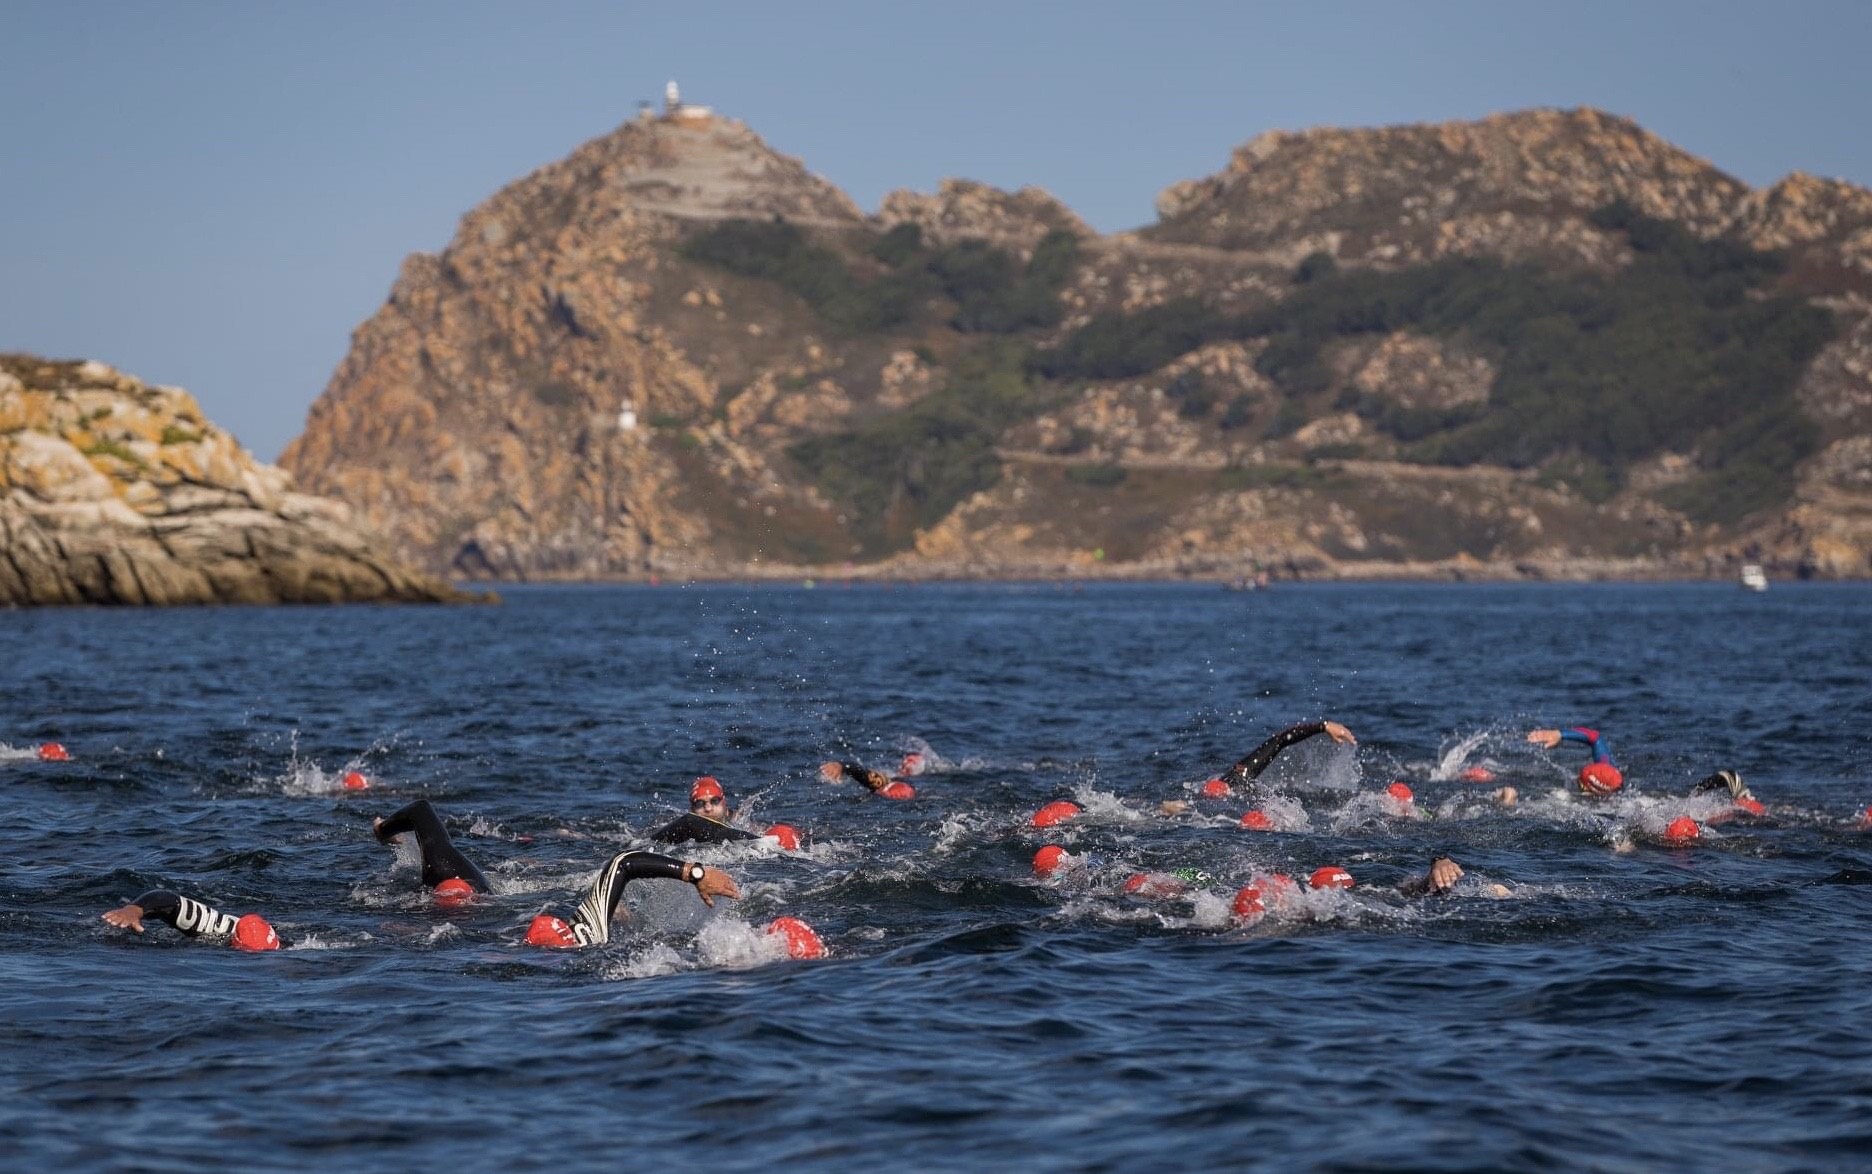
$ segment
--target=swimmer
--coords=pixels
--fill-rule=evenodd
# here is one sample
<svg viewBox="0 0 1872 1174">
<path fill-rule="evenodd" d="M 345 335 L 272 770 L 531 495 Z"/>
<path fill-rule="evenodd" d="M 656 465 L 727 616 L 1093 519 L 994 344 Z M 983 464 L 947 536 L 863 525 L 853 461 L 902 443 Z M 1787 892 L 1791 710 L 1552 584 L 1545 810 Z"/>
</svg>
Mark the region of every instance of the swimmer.
<svg viewBox="0 0 1872 1174">
<path fill-rule="evenodd" d="M 1760 816 L 1766 813 L 1765 805 L 1755 798 L 1739 774 L 1729 770 L 1721 770 L 1694 785 L 1692 792 L 1693 796 L 1722 792 L 1727 794 L 1735 808 L 1752 815 Z"/>
<path fill-rule="evenodd" d="M 614 855 L 598 873 L 569 921 L 543 912 L 531 921 L 526 939 L 529 944 L 557 948 L 581 948 L 608 942 L 614 917 L 627 885 L 635 879 L 679 879 L 693 885 L 704 904 L 713 907 L 716 898 L 738 898 L 740 894 L 732 879 L 718 869 L 642 850 L 629 850 Z"/>
<path fill-rule="evenodd" d="M 1466 873 L 1452 857 L 1440 856 L 1433 859 L 1426 874 L 1407 879 L 1397 886 L 1400 893 L 1408 897 L 1442 896 L 1450 893 L 1456 884 Z M 1486 890 L 1491 896 L 1504 897 L 1509 896 L 1509 890 L 1501 884 L 1490 884 Z"/>
<path fill-rule="evenodd" d="M 257 914 L 235 915 L 223 913 L 201 901 L 166 890 L 154 890 L 144 894 L 130 903 L 103 913 L 101 919 L 116 927 L 144 933 L 143 918 L 149 917 L 171 926 L 187 937 L 225 943 L 241 950 L 260 951 L 279 949 L 284 943 L 269 924 Z"/>
<path fill-rule="evenodd" d="M 492 890 L 482 872 L 454 846 L 440 818 L 427 800 L 416 800 L 387 818 L 379 817 L 373 821 L 373 831 L 380 843 L 397 844 L 402 833 L 414 831 L 422 857 L 422 882 L 427 887 L 440 890 L 447 889 L 459 894 L 463 884 L 474 893 L 486 894 Z"/>
<path fill-rule="evenodd" d="M 1323 733 L 1339 744 L 1356 746 L 1356 738 L 1345 725 L 1331 721 L 1295 724 L 1272 736 L 1218 778 L 1228 788 L 1248 785 L 1258 778 L 1285 748 Z M 1186 800 L 1169 800 L 1159 805 L 1160 815 L 1180 815 L 1190 807 Z"/>
<path fill-rule="evenodd" d="M 1612 760 L 1607 742 L 1597 730 L 1581 727 L 1563 729 L 1538 729 L 1528 733 L 1526 741 L 1552 751 L 1562 742 L 1574 742 L 1588 746 L 1592 756 L 1591 760 L 1578 771 L 1577 784 L 1583 794 L 1598 797 L 1608 796 L 1623 786 L 1623 776 Z"/>
<path fill-rule="evenodd" d="M 718 843 L 759 838 L 755 833 L 728 825 L 731 815 L 722 785 L 712 776 L 701 776 L 694 781 L 689 795 L 689 812 L 654 831 L 650 837 L 655 843 L 678 844 L 691 842 Z"/>
<path fill-rule="evenodd" d="M 901 780 L 892 779 L 883 772 L 871 769 L 855 764 L 836 761 L 827 761 L 819 769 L 820 776 L 828 782 L 857 781 L 872 793 L 889 799 L 910 799 L 916 795 L 914 787 Z"/>
</svg>

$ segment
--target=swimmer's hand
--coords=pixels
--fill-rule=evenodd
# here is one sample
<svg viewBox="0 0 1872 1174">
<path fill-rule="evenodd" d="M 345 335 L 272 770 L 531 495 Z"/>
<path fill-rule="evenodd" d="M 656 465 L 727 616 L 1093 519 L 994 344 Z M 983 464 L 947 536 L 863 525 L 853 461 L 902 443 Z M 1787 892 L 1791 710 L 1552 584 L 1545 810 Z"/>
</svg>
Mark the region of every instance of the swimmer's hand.
<svg viewBox="0 0 1872 1174">
<path fill-rule="evenodd" d="M 713 907 L 717 897 L 738 898 L 740 894 L 732 878 L 720 870 L 712 867 L 705 867 L 701 879 L 695 883 L 696 891 L 706 906 Z"/>
<path fill-rule="evenodd" d="M 1494 802 L 1503 807 L 1512 807 L 1516 805 L 1518 798 L 1518 791 L 1512 786 L 1503 786 L 1491 794 Z"/>
<path fill-rule="evenodd" d="M 101 915 L 101 919 L 114 926 L 132 930 L 139 934 L 143 933 L 142 918 L 145 912 L 141 906 L 133 903 L 105 912 Z"/>
<path fill-rule="evenodd" d="M 373 833 L 380 842 L 387 844 L 396 844 L 400 843 L 401 839 L 400 835 L 394 835 L 386 839 L 380 834 L 379 830 L 384 821 L 383 817 L 379 816 L 373 818 Z"/>
<path fill-rule="evenodd" d="M 1464 874 L 1463 869 L 1450 857 L 1439 857 L 1432 862 L 1428 879 L 1430 892 L 1438 894 L 1446 894 Z"/>
<path fill-rule="evenodd" d="M 1558 746 L 1561 740 L 1561 732 L 1557 729 L 1540 729 L 1529 732 L 1526 739 L 1530 743 L 1535 744 L 1547 749 L 1552 749 Z"/>
<path fill-rule="evenodd" d="M 1160 803 L 1158 807 L 1158 813 L 1163 816 L 1170 817 L 1181 815 L 1189 809 L 1190 804 L 1183 800 L 1167 800 Z"/>
<path fill-rule="evenodd" d="M 1331 721 L 1324 721 L 1322 725 L 1326 734 L 1336 743 L 1351 745 L 1356 745 L 1356 739 L 1350 730 L 1343 724 Z"/>
</svg>

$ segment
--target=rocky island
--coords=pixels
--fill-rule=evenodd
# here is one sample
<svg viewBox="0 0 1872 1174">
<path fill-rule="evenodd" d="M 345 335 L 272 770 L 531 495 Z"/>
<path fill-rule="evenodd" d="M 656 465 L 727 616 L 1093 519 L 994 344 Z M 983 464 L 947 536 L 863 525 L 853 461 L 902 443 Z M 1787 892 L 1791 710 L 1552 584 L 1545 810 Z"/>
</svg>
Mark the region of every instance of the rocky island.
<svg viewBox="0 0 1872 1174">
<path fill-rule="evenodd" d="M 1757 191 L 1625 119 L 1590 109 L 1525 111 L 1462 124 L 1265 133 L 1240 146 L 1219 174 L 1169 186 L 1151 227 L 1101 236 L 1046 192 L 948 180 L 936 193 L 893 192 L 873 215 L 738 121 L 672 100 L 509 186 L 467 214 L 445 251 L 411 256 L 281 460 L 306 488 L 346 501 L 405 557 L 434 571 L 493 580 L 837 574 L 981 577 L 1059 576 L 1642 577 L 1729 575 L 1745 560 L 1786 575 L 1872 574 L 1872 191 L 1800 175 Z"/>
<path fill-rule="evenodd" d="M 147 385 L 100 362 L 56 362 L 23 355 L 0 355 L 0 605 L 402 602 L 459 601 L 469 598 L 439 579 L 399 563 L 379 540 L 358 530 L 343 504 L 294 491 L 285 471 L 256 461 L 229 435 L 204 418 L 193 397 L 178 388 Z"/>
</svg>

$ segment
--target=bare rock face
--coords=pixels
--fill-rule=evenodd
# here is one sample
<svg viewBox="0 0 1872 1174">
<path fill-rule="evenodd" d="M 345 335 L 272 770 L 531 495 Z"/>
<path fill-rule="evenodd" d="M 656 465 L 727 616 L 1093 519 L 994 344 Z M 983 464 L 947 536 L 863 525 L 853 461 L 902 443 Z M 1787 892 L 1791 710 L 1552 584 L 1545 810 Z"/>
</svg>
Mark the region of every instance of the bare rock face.
<svg viewBox="0 0 1872 1174">
<path fill-rule="evenodd" d="M 99 362 L 49 362 L 26 356 L 0 355 L 0 604 L 175 604 L 465 600 L 446 583 L 398 564 L 376 541 L 353 527 L 346 506 L 296 492 L 282 469 L 256 462 L 227 434 L 205 420 L 193 398 L 180 389 L 148 386 Z"/>
<path fill-rule="evenodd" d="M 1029 249 L 1051 230 L 1067 231 L 1084 238 L 1097 235 L 1073 212 L 1041 188 L 1027 187 L 1011 193 L 969 180 L 945 179 L 933 197 L 900 189 L 884 196 L 877 219 L 886 228 L 906 223 L 918 225 L 925 240 L 942 244 L 973 238 L 1009 243 L 1020 249 Z"/>
<path fill-rule="evenodd" d="M 1160 223 L 1144 234 L 1154 239 L 1232 249 L 1266 249 L 1301 236 L 1344 260 L 1403 263 L 1454 255 L 1485 255 L 1607 264 L 1617 261 L 1620 249 L 1584 221 L 1586 213 L 1621 198 L 1645 214 L 1676 221 L 1706 236 L 1725 228 L 1747 187 L 1629 121 L 1591 109 L 1525 111 L 1467 123 L 1428 124 L 1374 129 L 1268 132 L 1237 148 L 1227 169 L 1214 177 L 1172 185 L 1158 200 Z"/>
</svg>

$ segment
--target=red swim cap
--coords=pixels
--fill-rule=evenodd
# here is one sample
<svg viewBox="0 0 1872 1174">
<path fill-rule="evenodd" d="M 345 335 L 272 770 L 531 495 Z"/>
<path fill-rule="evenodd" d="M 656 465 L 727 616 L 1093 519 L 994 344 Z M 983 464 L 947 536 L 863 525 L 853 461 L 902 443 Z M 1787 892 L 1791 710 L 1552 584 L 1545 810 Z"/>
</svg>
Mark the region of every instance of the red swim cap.
<svg viewBox="0 0 1872 1174">
<path fill-rule="evenodd" d="M 1201 790 L 1203 796 L 1209 798 L 1223 798 L 1229 796 L 1231 792 L 1230 788 L 1226 782 L 1219 778 L 1211 778 L 1203 783 Z"/>
<path fill-rule="evenodd" d="M 1261 891 L 1257 886 L 1250 884 L 1239 889 L 1232 902 L 1232 915 L 1243 920 L 1264 915 L 1266 910 Z"/>
<path fill-rule="evenodd" d="M 1700 834 L 1700 830 L 1695 820 L 1689 817 L 1679 817 L 1671 822 L 1665 830 L 1664 837 L 1670 843 L 1687 843 L 1696 840 Z"/>
<path fill-rule="evenodd" d="M 725 799 L 725 794 L 718 780 L 711 776 L 703 776 L 696 779 L 691 789 L 689 797 L 691 802 L 703 799 Z"/>
<path fill-rule="evenodd" d="M 57 742 L 45 742 L 38 747 L 38 757 L 41 761 L 54 762 L 69 761 L 71 757 L 67 749 Z"/>
<path fill-rule="evenodd" d="M 280 949 L 279 939 L 270 924 L 256 914 L 248 914 L 239 918 L 236 923 L 230 943 L 234 948 L 246 951 L 266 951 Z"/>
<path fill-rule="evenodd" d="M 1128 877 L 1123 887 L 1125 893 L 1150 898 L 1171 898 L 1182 895 L 1186 891 L 1186 887 L 1180 879 L 1172 876 L 1140 873 Z"/>
<path fill-rule="evenodd" d="M 1030 826 L 1037 828 L 1051 827 L 1071 819 L 1082 813 L 1082 808 L 1075 803 L 1061 800 L 1048 803 L 1041 808 L 1031 817 Z"/>
<path fill-rule="evenodd" d="M 925 757 L 920 753 L 912 752 L 903 756 L 899 768 L 899 774 L 908 777 L 913 777 L 922 773 L 926 767 Z"/>
<path fill-rule="evenodd" d="M 1386 787 L 1386 794 L 1402 803 L 1411 803 L 1414 799 L 1414 794 L 1411 788 L 1405 783 L 1401 781 L 1394 781 Z"/>
<path fill-rule="evenodd" d="M 907 800 L 915 797 L 916 791 L 914 787 L 907 783 L 897 780 L 893 780 L 878 790 L 876 794 L 894 800 Z"/>
<path fill-rule="evenodd" d="M 341 780 L 343 788 L 349 790 L 360 790 L 367 789 L 369 785 L 366 776 L 355 770 L 346 772 Z"/>
<path fill-rule="evenodd" d="M 796 829 L 789 825 L 783 824 L 770 825 L 763 835 L 776 841 L 779 847 L 785 850 L 794 851 L 800 849 L 800 836 Z"/>
<path fill-rule="evenodd" d="M 1063 848 L 1056 845 L 1048 845 L 1038 850 L 1033 859 L 1032 866 L 1035 874 L 1042 877 L 1049 876 L 1070 862 L 1070 857 Z"/>
<path fill-rule="evenodd" d="M 1354 887 L 1354 878 L 1342 868 L 1335 866 L 1326 866 L 1315 871 L 1310 878 L 1310 886 L 1315 889 L 1350 889 Z"/>
<path fill-rule="evenodd" d="M 1495 781 L 1496 775 L 1487 768 L 1480 766 L 1470 766 L 1462 770 L 1458 776 L 1461 781 L 1469 783 L 1487 783 Z"/>
<path fill-rule="evenodd" d="M 1243 829 L 1264 831 L 1273 829 L 1272 821 L 1264 812 L 1258 809 L 1251 809 L 1243 814 L 1240 820 L 1240 825 Z"/>
<path fill-rule="evenodd" d="M 438 883 L 433 890 L 435 900 L 439 904 L 447 906 L 456 906 L 466 902 L 476 895 L 471 883 L 461 878 L 448 878 Z"/>
<path fill-rule="evenodd" d="M 1760 816 L 1765 815 L 1766 809 L 1764 804 L 1750 796 L 1734 800 L 1734 807 L 1752 816 Z"/>
<path fill-rule="evenodd" d="M 540 914 L 535 917 L 529 925 L 526 940 L 531 945 L 550 948 L 577 948 L 579 943 L 570 926 L 563 920 L 555 916 Z"/>
<path fill-rule="evenodd" d="M 818 959 L 826 956 L 826 948 L 816 932 L 805 922 L 789 916 L 783 916 L 773 920 L 765 931 L 769 936 L 780 934 L 785 937 L 788 956 L 797 959 Z"/>
<path fill-rule="evenodd" d="M 1578 784 L 1583 793 L 1595 795 L 1608 795 L 1622 788 L 1623 778 L 1622 773 L 1609 763 L 1594 762 L 1581 767 L 1578 776 Z"/>
</svg>

